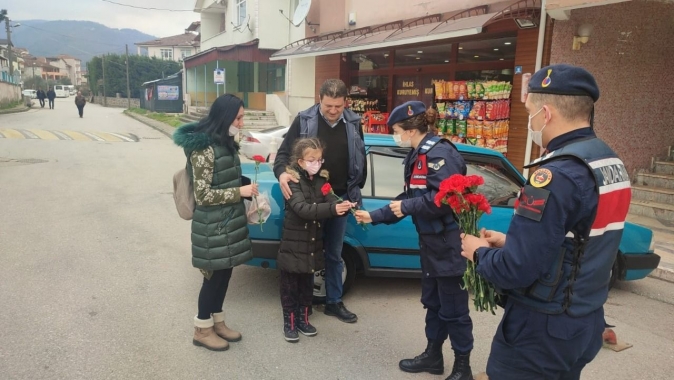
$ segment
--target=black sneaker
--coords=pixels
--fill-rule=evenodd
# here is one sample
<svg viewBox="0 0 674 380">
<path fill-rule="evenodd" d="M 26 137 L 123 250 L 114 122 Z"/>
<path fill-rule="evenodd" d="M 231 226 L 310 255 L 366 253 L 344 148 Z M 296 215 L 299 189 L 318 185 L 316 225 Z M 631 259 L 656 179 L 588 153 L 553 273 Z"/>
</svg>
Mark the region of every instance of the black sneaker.
<svg viewBox="0 0 674 380">
<path fill-rule="evenodd" d="M 297 331 L 296 320 L 296 315 L 294 310 L 283 310 L 284 322 L 283 333 L 284 331 L 284 339 L 288 342 L 294 343 L 299 341 L 299 336 Z"/>
<path fill-rule="evenodd" d="M 340 302 L 335 304 L 326 304 L 324 314 L 330 316 L 335 316 L 341 321 L 347 323 L 354 323 L 358 320 L 356 315 L 348 310 L 344 305 L 343 302 Z"/>
<path fill-rule="evenodd" d="M 315 327 L 311 325 L 308 318 L 309 314 L 308 315 L 310 307 L 304 306 L 300 307 L 297 320 L 297 330 L 301 333 L 306 336 L 313 336 L 317 335 L 317 331 Z"/>
</svg>

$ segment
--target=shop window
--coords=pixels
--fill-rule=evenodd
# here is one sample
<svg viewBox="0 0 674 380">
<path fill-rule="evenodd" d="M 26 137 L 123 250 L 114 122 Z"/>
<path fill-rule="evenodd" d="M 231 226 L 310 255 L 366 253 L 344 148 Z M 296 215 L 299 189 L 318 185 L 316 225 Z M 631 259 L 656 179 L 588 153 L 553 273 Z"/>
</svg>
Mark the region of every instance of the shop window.
<svg viewBox="0 0 674 380">
<path fill-rule="evenodd" d="M 367 111 L 377 111 L 386 112 L 387 108 L 388 86 L 389 76 L 360 76 L 351 78 L 349 90 L 349 96 L 347 100 L 352 110 L 361 114 Z"/>
<path fill-rule="evenodd" d="M 243 25 L 246 21 L 247 15 L 246 4 L 246 0 L 238 0 L 236 1 L 237 19 L 237 26 Z"/>
<path fill-rule="evenodd" d="M 458 56 L 457 63 L 476 63 L 481 62 L 506 61 L 515 59 L 516 41 L 516 37 L 501 38 L 487 40 L 464 42 L 459 44 Z"/>
<path fill-rule="evenodd" d="M 449 64 L 452 44 L 441 45 L 409 48 L 405 49 L 397 49 L 395 52 L 395 57 L 394 64 L 396 67 L 417 66 L 426 65 Z"/>
<path fill-rule="evenodd" d="M 504 81 L 512 83 L 513 79 L 513 69 L 499 69 L 497 70 L 482 70 L 462 71 L 456 72 L 455 77 L 457 81 Z"/>
<path fill-rule="evenodd" d="M 362 52 L 352 53 L 350 56 L 350 69 L 353 70 L 366 71 L 385 68 L 389 68 L 389 55 L 390 53 L 387 49 L 386 51 Z"/>
</svg>

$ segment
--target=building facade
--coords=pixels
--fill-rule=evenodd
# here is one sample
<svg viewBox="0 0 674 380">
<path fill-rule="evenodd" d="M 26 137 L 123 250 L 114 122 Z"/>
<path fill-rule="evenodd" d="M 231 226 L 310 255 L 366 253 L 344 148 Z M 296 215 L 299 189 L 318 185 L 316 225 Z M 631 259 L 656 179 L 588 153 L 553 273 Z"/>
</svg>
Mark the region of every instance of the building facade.
<svg viewBox="0 0 674 380">
<path fill-rule="evenodd" d="M 200 51 L 200 36 L 187 30 L 184 34 L 177 35 L 158 39 L 134 44 L 137 46 L 137 54 L 145 56 L 152 57 L 159 59 L 180 62 Z"/>
</svg>

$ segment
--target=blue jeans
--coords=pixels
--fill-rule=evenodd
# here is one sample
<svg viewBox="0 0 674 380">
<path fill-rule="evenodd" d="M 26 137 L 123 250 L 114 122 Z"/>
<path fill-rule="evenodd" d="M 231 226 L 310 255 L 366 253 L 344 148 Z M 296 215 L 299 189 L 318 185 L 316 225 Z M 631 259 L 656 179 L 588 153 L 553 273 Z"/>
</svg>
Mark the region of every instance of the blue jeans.
<svg viewBox="0 0 674 380">
<path fill-rule="evenodd" d="M 326 304 L 333 304 L 341 302 L 343 290 L 342 276 L 343 268 L 343 263 L 341 257 L 348 216 L 330 218 L 326 220 L 324 227 L 325 273 L 326 295 Z M 346 197 L 341 198 L 346 199 Z"/>
</svg>

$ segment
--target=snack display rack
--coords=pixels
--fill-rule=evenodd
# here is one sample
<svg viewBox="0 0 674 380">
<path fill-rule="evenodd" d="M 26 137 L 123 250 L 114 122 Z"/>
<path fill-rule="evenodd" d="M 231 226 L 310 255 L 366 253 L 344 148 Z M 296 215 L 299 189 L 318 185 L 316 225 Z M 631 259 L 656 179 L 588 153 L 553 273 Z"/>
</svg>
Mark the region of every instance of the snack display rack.
<svg viewBox="0 0 674 380">
<path fill-rule="evenodd" d="M 513 86 L 507 82 L 488 81 L 484 82 L 464 81 L 435 81 L 434 85 L 435 95 L 439 116 L 436 126 L 439 134 L 444 136 L 454 142 L 463 143 L 489 148 L 500 152 L 506 155 L 507 151 L 510 111 L 510 93 Z"/>
<path fill-rule="evenodd" d="M 377 111 L 368 111 L 363 114 L 362 122 L 364 133 L 369 133 L 390 134 L 390 132 L 387 124 L 389 113 L 384 113 Z"/>
</svg>

